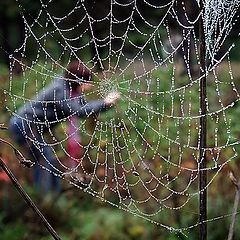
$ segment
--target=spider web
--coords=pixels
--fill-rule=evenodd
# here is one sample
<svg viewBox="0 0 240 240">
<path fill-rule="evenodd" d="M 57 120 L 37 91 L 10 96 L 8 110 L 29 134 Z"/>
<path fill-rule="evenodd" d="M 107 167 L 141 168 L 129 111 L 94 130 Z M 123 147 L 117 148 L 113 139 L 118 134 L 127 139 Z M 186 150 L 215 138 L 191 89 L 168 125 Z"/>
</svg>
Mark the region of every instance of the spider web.
<svg viewBox="0 0 240 240">
<path fill-rule="evenodd" d="M 109 92 L 116 90 L 121 92 L 121 102 L 112 109 L 95 117 L 82 119 L 76 123 L 71 121 L 74 133 L 69 134 L 65 127 L 70 117 L 57 120 L 58 125 L 57 130 L 49 131 L 49 138 L 45 141 L 55 154 L 59 165 L 53 166 L 43 154 L 44 163 L 37 163 L 46 170 L 51 171 L 50 166 L 56 170 L 55 174 L 91 195 L 133 214 L 172 231 L 187 230 L 198 225 L 194 212 L 190 223 L 185 226 L 172 225 L 176 217 L 190 209 L 197 209 L 197 200 L 199 196 L 198 181 L 200 169 L 199 157 L 201 129 L 198 122 L 202 116 L 200 109 L 199 87 L 200 81 L 204 75 L 199 76 L 198 27 L 199 19 L 203 16 L 207 49 L 206 55 L 208 62 L 207 68 L 208 86 L 207 111 L 208 131 L 208 147 L 204 150 L 207 156 L 208 186 L 212 183 L 223 167 L 237 156 L 235 148 L 240 142 L 231 132 L 231 121 L 227 113 L 240 99 L 239 93 L 235 85 L 230 60 L 230 54 L 235 45 L 226 43 L 237 17 L 239 1 L 210 0 L 205 2 L 204 16 L 200 10 L 191 15 L 191 8 L 199 9 L 198 2 L 143 0 L 117 0 L 95 1 L 74 0 L 59 7 L 57 0 L 39 1 L 38 15 L 33 15 L 24 1 L 17 1 L 25 27 L 25 39 L 21 46 L 10 55 L 11 65 L 11 73 L 17 64 L 22 67 L 24 81 L 17 82 L 11 74 L 9 88 L 6 92 L 11 105 L 8 110 L 16 117 L 19 106 L 33 101 L 32 97 L 37 94 L 53 79 L 61 75 L 71 61 L 77 59 L 85 64 L 94 74 L 94 89 L 84 95 L 88 100 L 105 97 Z M 74 157 L 68 153 L 67 142 L 71 135 L 80 132 L 82 143 L 76 142 L 82 149 L 82 156 Z M 223 60 L 227 63 L 228 72 L 223 78 L 221 72 L 221 64 Z M 76 163 L 72 166 L 64 157 L 65 155 Z M 23 119 L 31 128 L 32 120 Z M 226 100 L 225 93 L 229 93 L 232 97 Z M 39 126 L 46 122 L 33 122 Z M 217 220 L 214 216 L 209 221 Z M 31 141 L 35 143 L 34 136 Z M 33 91 L 31 85 L 35 86 Z"/>
</svg>

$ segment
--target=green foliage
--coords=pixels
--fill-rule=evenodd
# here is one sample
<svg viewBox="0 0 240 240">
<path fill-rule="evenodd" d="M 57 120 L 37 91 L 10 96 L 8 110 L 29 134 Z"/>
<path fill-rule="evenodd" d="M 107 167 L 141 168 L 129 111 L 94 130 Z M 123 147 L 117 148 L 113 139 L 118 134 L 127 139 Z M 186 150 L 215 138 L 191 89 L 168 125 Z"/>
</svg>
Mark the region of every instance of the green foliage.
<svg viewBox="0 0 240 240">
<path fill-rule="evenodd" d="M 34 202 L 38 205 L 39 209 L 43 209 L 43 213 L 63 240 L 99 240 L 138 240 L 153 239 L 160 240 L 164 239 L 169 240 L 185 239 L 185 237 L 176 233 L 172 233 L 164 229 L 158 227 L 149 222 L 143 220 L 125 212 L 115 208 L 110 208 L 103 204 L 78 191 L 78 190 L 64 193 L 58 196 L 48 195 L 44 197 L 37 193 L 34 189 L 27 187 L 28 192 L 33 198 Z M 52 239 L 44 227 L 35 214 L 26 205 L 22 206 L 23 199 L 19 196 L 17 196 L 13 199 L 9 196 L 14 207 L 14 215 L 8 215 L 7 211 L 5 216 L 0 218 L 0 223 L 1 239 L 6 240 L 22 239 L 27 240 L 37 239 L 42 240 L 48 240 Z"/>
<path fill-rule="evenodd" d="M 15 76 L 4 86 L 7 91 L 8 100 L 7 104 L 9 108 L 13 111 L 17 111 L 20 107 L 36 96 L 39 91 L 46 86 L 52 81 L 54 77 L 61 73 L 61 70 L 57 69 L 59 70 L 53 69 L 53 65 L 48 65 L 41 63 L 37 63 L 39 64 L 34 65 L 31 69 L 24 72 L 23 76 L 19 77 Z"/>
<path fill-rule="evenodd" d="M 34 197 L 34 201 L 42 211 L 59 235 L 64 240 L 132 240 L 143 240 L 147 239 L 166 240 L 194 240 L 198 238 L 198 228 L 191 229 L 183 234 L 176 232 L 172 232 L 120 210 L 115 208 L 110 208 L 95 199 L 90 198 L 89 196 L 78 191 L 70 191 L 58 196 L 50 195 L 43 197 L 33 189 L 27 188 L 30 195 Z M 36 239 L 43 240 L 51 240 L 52 238 L 34 213 L 26 205 L 22 205 L 23 199 L 18 195 L 13 199 L 9 196 L 11 204 L 14 205 L 14 210 L 15 214 L 11 217 L 6 211 L 4 216 L 0 214 L 0 228 L 2 240 L 19 240 L 17 239 L 28 240 Z M 209 222 L 208 227 L 210 240 L 214 240 L 226 238 L 230 222 L 230 218 L 223 218 L 217 221 Z M 221 198 L 217 199 L 209 196 L 209 217 L 219 215 L 223 215 L 226 211 L 231 212 L 232 206 L 229 201 L 225 201 Z M 180 218 L 183 224 L 188 226 L 192 224 L 188 211 L 181 213 Z M 158 217 L 163 221 L 164 218 L 168 218 L 169 216 L 165 216 L 160 213 Z M 239 226 L 238 221 L 236 221 L 236 233 Z M 4 212 L 2 208 L 0 212 Z M 193 212 L 193 209 L 188 210 Z"/>
<path fill-rule="evenodd" d="M 9 71 L 6 65 L 1 64 L 0 67 L 0 74 L 1 78 L 3 76 L 8 76 L 9 72 Z"/>
<path fill-rule="evenodd" d="M 131 80 L 135 78 L 131 72 L 127 73 L 124 79 L 115 79 L 124 98 L 115 108 L 97 117 L 99 122 L 109 123 L 104 126 L 104 135 L 100 136 L 100 131 L 95 131 L 95 145 L 114 153 L 114 159 L 108 159 L 120 163 L 120 157 L 108 143 L 114 142 L 114 135 L 122 132 L 122 138 L 118 138 L 118 144 L 126 146 L 121 153 L 125 169 L 131 169 L 133 163 L 138 164 L 140 155 L 144 155 L 144 162 L 152 164 L 154 172 L 159 173 L 161 168 L 168 169 L 163 173 L 178 174 L 166 162 L 156 157 L 155 152 L 158 152 L 161 145 L 161 156 L 167 158 L 169 154 L 169 141 L 164 136 L 175 141 L 177 135 L 187 136 L 190 125 L 191 131 L 191 146 L 197 143 L 198 131 L 193 121 L 184 120 L 179 122 L 175 120 L 162 118 L 161 124 L 156 120 L 160 117 L 156 114 L 149 114 L 153 116 L 151 120 L 145 106 L 164 115 L 171 115 L 172 108 L 175 116 L 181 114 L 183 110 L 187 117 L 189 105 L 191 101 L 191 114 L 199 116 L 199 107 L 198 84 L 191 87 L 191 91 L 184 92 L 184 109 L 180 110 L 182 98 L 181 92 L 172 92 L 172 80 L 171 75 L 173 70 L 171 66 L 167 68 L 158 69 L 151 74 L 150 88 L 162 94 L 148 97 L 137 98 L 134 92 L 146 88 L 148 77 L 141 82 Z M 100 203 L 95 199 L 81 193 L 79 194 L 61 195 L 57 199 L 52 196 L 45 197 L 44 201 L 40 200 L 35 192 L 29 189 L 41 208 L 54 225 L 63 239 L 74 240 L 82 239 L 89 240 L 113 240 L 117 239 L 130 240 L 140 240 L 144 239 L 169 240 L 185 239 L 184 235 L 168 231 L 117 209 L 110 209 Z M 54 75 L 58 74 L 61 70 L 53 70 L 51 65 L 37 64 L 31 70 L 26 71 L 24 77 L 12 80 L 12 93 L 31 99 L 41 89 L 49 83 Z M 18 204 L 13 202 L 16 209 L 15 213 L 20 220 L 11 219 L 1 223 L 1 228 L 6 239 L 11 239 L 12 234 L 24 239 L 40 239 L 45 240 L 50 239 L 39 223 L 34 225 L 35 215 L 25 216 L 20 215 L 23 211 Z M 193 199 L 191 203 L 182 211 L 171 213 L 167 211 L 161 212 L 155 217 L 156 221 L 167 223 L 171 226 L 178 227 L 188 226 L 198 221 L 198 213 L 194 217 L 193 210 L 197 213 L 198 199 Z M 223 116 L 219 115 L 221 120 L 217 127 L 222 134 L 217 143 L 224 145 L 230 134 L 225 130 L 231 125 L 231 142 L 239 138 L 238 117 L 240 112 L 238 105 L 227 110 L 227 119 L 222 122 Z M 233 205 L 221 198 L 216 200 L 214 195 L 210 200 L 209 216 L 212 217 L 231 212 Z M 211 232 L 211 240 L 219 239 L 222 235 L 226 236 L 230 219 L 225 218 L 217 223 L 223 227 L 215 228 L 215 221 L 209 223 L 209 228 Z M 208 100 L 213 111 L 222 108 L 216 95 L 216 84 L 211 78 L 208 84 Z M 209 145 L 214 144 L 214 132 L 216 128 L 216 120 L 214 115 L 208 118 Z M 26 102 L 12 96 L 8 102 L 8 106 L 14 111 Z M 178 148 L 171 142 L 172 162 L 177 161 Z M 82 121 L 84 144 L 88 144 L 89 138 L 85 133 L 89 131 L 88 126 Z M 188 239 L 193 240 L 197 238 L 197 228 L 189 231 Z M 176 84 L 176 88 L 186 85 L 188 78 L 182 77 Z M 190 161 L 192 152 L 188 149 L 183 156 L 183 161 Z M 230 88 L 228 84 L 220 85 L 220 92 L 228 92 Z M 136 198 L 145 194 L 137 189 L 131 191 Z M 184 176 L 181 184 L 175 186 L 173 181 L 171 188 L 180 188 L 184 181 L 188 182 L 188 178 Z M 105 198 L 113 202 L 118 202 L 118 198 L 106 194 Z M 59 137 L 64 134 L 65 123 L 57 130 Z M 226 151 L 221 160 L 228 159 L 233 153 Z M 97 152 L 94 148 L 88 152 L 92 160 Z M 132 182 L 136 181 L 136 176 L 128 176 L 127 181 Z M 142 145 L 143 139 L 153 148 L 150 149 Z M 107 156 L 99 154 L 98 160 L 103 162 Z M 186 143 L 186 139 L 182 137 L 178 140 L 182 145 Z M 165 189 L 161 189 L 160 195 L 169 194 Z M 136 145 L 140 152 L 130 151 Z M 229 188 L 229 183 L 220 185 L 225 189 Z M 141 176 L 143 180 L 149 178 L 143 172 Z M 189 190 L 193 192 L 195 187 L 193 183 Z M 215 179 L 217 183 L 221 181 L 221 176 L 219 172 L 220 177 Z M 209 187 L 211 193 L 218 190 Z M 24 233 L 29 232 L 29 238 L 25 237 Z M 58 156 L 63 157 L 62 153 L 59 149 Z M 155 209 L 153 204 L 147 207 Z M 125 126 L 121 125 L 124 118 Z M 227 74 L 221 76 L 226 79 Z M 93 98 L 100 97 L 94 95 Z M 164 106 L 168 107 L 163 110 Z"/>
<path fill-rule="evenodd" d="M 24 223 L 20 221 L 13 222 L 9 224 L 5 224 L 4 221 L 4 217 L 1 213 L 0 215 L 0 227 L 1 239 L 4 240 L 16 240 L 23 239 L 26 234 L 26 227 Z"/>
</svg>

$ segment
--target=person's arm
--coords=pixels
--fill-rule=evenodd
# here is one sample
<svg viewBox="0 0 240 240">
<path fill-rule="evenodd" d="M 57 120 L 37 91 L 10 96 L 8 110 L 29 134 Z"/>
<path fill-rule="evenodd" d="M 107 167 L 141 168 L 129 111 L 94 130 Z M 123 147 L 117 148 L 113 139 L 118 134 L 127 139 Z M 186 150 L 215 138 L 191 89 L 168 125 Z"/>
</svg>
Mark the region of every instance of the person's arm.
<svg viewBox="0 0 240 240">
<path fill-rule="evenodd" d="M 79 117 L 88 116 L 92 115 L 97 114 L 100 112 L 103 112 L 109 109 L 110 107 L 105 104 L 104 100 L 97 100 L 93 101 L 87 102 L 85 104 L 80 107 L 77 113 L 77 114 Z"/>
<path fill-rule="evenodd" d="M 72 99 L 67 100 L 63 105 L 63 109 L 67 116 L 68 115 L 75 114 L 80 117 L 87 117 L 94 114 L 98 114 L 99 112 L 103 112 L 107 110 L 117 103 L 116 102 L 120 99 L 120 94 L 116 92 L 112 92 L 107 95 L 104 100 L 98 100 L 87 102 L 86 102 L 84 98 L 80 96 L 80 97 Z"/>
<path fill-rule="evenodd" d="M 82 98 L 78 99 L 70 99 L 65 102 L 63 106 L 63 110 L 66 114 L 67 115 L 75 114 L 79 117 L 87 117 L 94 114 L 99 114 L 97 113 L 102 112 L 107 110 L 111 107 L 105 104 L 104 100 L 98 100 L 87 102 Z"/>
</svg>

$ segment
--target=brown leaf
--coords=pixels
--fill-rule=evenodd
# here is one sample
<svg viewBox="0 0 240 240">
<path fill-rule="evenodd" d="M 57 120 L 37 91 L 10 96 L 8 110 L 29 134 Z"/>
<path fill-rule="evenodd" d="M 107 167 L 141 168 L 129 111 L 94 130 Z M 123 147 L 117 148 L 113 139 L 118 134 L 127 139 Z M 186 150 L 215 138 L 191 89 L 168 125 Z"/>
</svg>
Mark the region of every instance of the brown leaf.
<svg viewBox="0 0 240 240">
<path fill-rule="evenodd" d="M 26 160 L 21 162 L 21 164 L 28 168 L 30 168 L 34 166 L 35 164 L 35 162 L 30 161 L 32 160 L 27 159 Z"/>
<path fill-rule="evenodd" d="M 0 124 L 0 129 L 1 129 L 5 130 L 9 128 L 4 125 L 5 124 Z"/>
<path fill-rule="evenodd" d="M 21 164 L 25 166 L 26 167 L 31 168 L 35 163 L 30 160 L 25 158 L 19 150 L 15 149 L 14 150 L 15 154 L 17 158 L 20 163 Z"/>
</svg>

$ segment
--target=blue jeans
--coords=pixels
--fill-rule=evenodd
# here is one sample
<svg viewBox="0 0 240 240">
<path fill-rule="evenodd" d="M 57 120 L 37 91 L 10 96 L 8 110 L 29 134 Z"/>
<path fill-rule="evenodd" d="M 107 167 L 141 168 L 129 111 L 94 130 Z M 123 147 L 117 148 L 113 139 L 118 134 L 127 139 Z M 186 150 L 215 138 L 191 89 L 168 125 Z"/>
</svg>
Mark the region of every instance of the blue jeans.
<svg viewBox="0 0 240 240">
<path fill-rule="evenodd" d="M 39 129 L 35 126 L 33 124 L 29 125 L 26 120 L 23 120 L 15 116 L 10 119 L 9 129 L 14 139 L 18 144 L 26 149 L 28 154 L 32 161 L 38 163 L 33 166 L 33 183 L 35 187 L 42 191 L 46 192 L 58 192 L 61 190 L 59 177 L 58 177 L 53 174 L 60 174 L 56 169 L 53 169 L 58 167 L 58 163 L 51 147 L 47 145 L 43 137 L 43 133 L 41 135 Z M 34 139 L 34 141 L 29 140 L 28 138 Z M 44 170 L 44 167 L 51 171 Z"/>
</svg>

